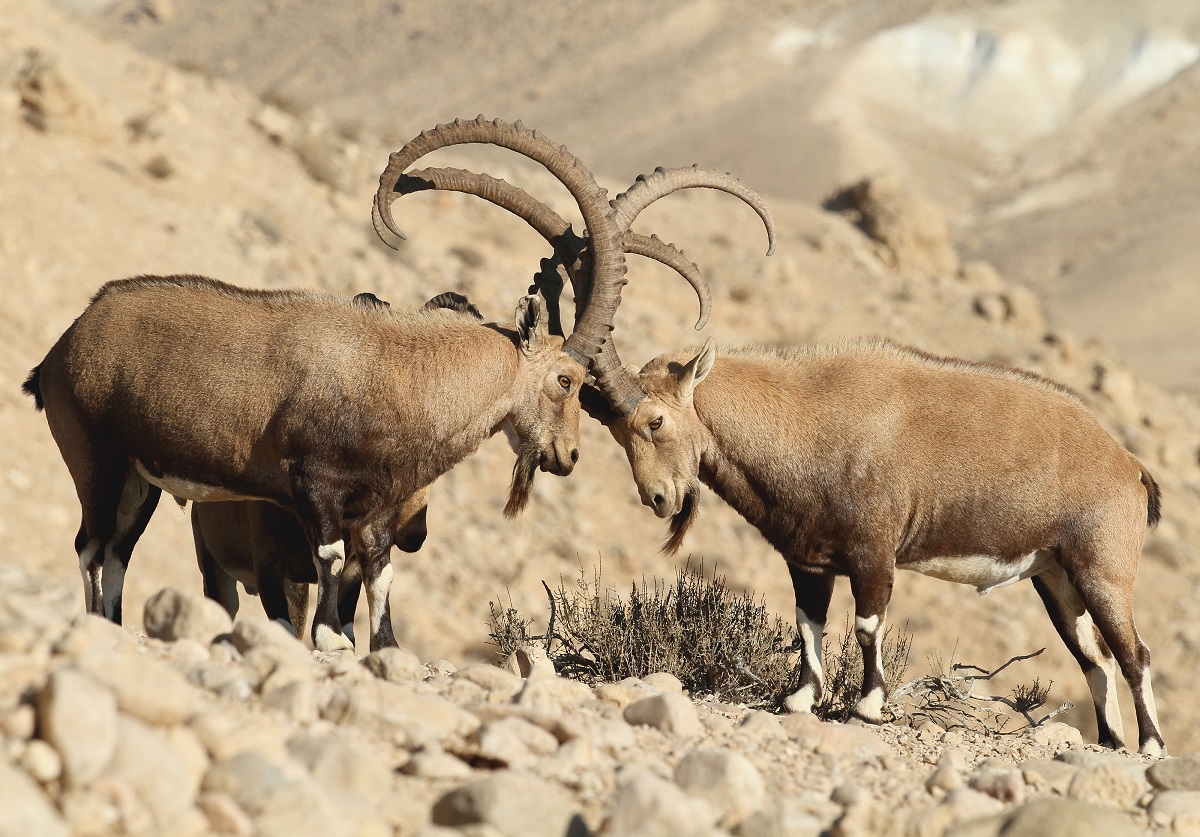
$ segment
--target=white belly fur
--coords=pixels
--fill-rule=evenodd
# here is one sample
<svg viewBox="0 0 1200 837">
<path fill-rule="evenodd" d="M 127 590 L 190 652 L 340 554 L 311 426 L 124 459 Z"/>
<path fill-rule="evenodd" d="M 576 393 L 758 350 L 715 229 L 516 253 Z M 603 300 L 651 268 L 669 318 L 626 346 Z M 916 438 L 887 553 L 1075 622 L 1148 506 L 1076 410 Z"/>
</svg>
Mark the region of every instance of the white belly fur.
<svg viewBox="0 0 1200 837">
<path fill-rule="evenodd" d="M 221 487 L 208 485 L 168 475 L 157 476 L 151 475 L 139 460 L 134 460 L 137 471 L 148 482 L 176 497 L 197 502 L 233 501 L 261 499 L 240 494 Z"/>
<path fill-rule="evenodd" d="M 1043 548 L 1014 561 L 1002 561 L 994 556 L 971 555 L 930 558 L 898 564 L 897 569 L 909 570 L 944 580 L 975 586 L 980 594 L 985 594 L 992 589 L 1009 585 L 1021 580 L 1037 575 L 1051 566 L 1055 560 L 1053 551 Z"/>
</svg>

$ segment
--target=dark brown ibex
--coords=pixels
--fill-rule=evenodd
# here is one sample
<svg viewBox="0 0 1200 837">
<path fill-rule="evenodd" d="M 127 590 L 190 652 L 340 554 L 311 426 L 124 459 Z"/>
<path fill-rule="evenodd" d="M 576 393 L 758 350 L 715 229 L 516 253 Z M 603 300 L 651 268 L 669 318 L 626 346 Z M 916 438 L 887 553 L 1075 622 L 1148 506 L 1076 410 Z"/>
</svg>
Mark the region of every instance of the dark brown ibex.
<svg viewBox="0 0 1200 837">
<path fill-rule="evenodd" d="M 234 617 L 240 608 L 236 583 L 241 582 L 247 591 L 259 596 L 268 618 L 284 624 L 299 637 L 303 635 L 309 598 L 309 584 L 317 581 L 311 550 L 296 514 L 268 501 L 248 501 L 192 503 L 191 521 L 205 595 L 219 602 Z M 391 526 L 393 543 L 401 552 L 418 552 L 427 537 L 427 511 L 429 490 L 426 486 L 404 500 L 396 510 Z M 353 622 L 361 586 L 361 562 L 351 553 L 339 582 L 338 611 L 343 634 L 354 643 Z M 426 302 L 425 309 L 443 308 L 465 313 L 483 322 L 481 313 L 465 296 L 447 291 Z M 379 626 L 372 625 L 372 634 L 391 623 L 387 600 L 369 606 L 369 612 L 383 615 Z M 391 307 L 387 302 L 368 292 L 354 296 L 355 303 L 380 308 Z M 378 646 L 387 638 L 374 636 L 372 643 Z M 373 592 L 378 595 L 388 592 L 377 588 Z"/>
<path fill-rule="evenodd" d="M 48 423 L 76 484 L 84 515 L 76 541 L 89 609 L 119 621 L 121 589 L 128 560 L 156 505 L 160 489 L 189 500 L 266 499 L 296 511 L 313 552 L 318 574 L 318 603 L 311 636 L 321 651 L 348 647 L 337 617 L 336 590 L 348 547 L 363 557 L 363 580 L 386 592 L 390 579 L 388 517 L 401 501 L 470 453 L 490 434 L 504 428 L 520 449 L 506 513 L 522 509 L 536 468 L 569 474 L 577 455 L 578 394 L 585 372 L 608 335 L 624 278 L 624 254 L 604 191 L 569 151 L 522 127 L 480 119 L 439 126 L 423 133 L 391 157 L 384 177 L 399 176 L 414 159 L 446 145 L 480 142 L 511 148 L 545 165 L 573 193 L 589 231 L 592 283 L 575 330 L 563 344 L 547 332 L 543 303 L 536 296 L 522 299 L 513 329 L 483 326 L 448 312 L 369 312 L 347 301 L 312 293 L 245 290 L 200 277 L 138 277 L 106 284 L 26 381 L 25 388 L 46 411 Z"/>
</svg>

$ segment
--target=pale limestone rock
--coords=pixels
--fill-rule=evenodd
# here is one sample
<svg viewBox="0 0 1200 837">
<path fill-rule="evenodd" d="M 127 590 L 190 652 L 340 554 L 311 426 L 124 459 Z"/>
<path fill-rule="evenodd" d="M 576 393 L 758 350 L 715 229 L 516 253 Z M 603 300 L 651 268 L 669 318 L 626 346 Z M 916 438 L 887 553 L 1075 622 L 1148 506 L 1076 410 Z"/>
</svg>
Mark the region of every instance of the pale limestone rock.
<svg viewBox="0 0 1200 837">
<path fill-rule="evenodd" d="M 120 653 L 109 651 L 89 651 L 78 658 L 77 665 L 106 686 L 113 693 L 122 712 L 150 724 L 164 726 L 184 722 L 192 716 L 198 707 L 201 693 L 177 671 L 146 655 L 133 650 Z"/>
<path fill-rule="evenodd" d="M 589 832 L 572 799 L 562 788 L 532 776 L 507 770 L 502 770 L 451 791 L 439 799 L 432 808 L 432 820 L 435 825 L 463 827 L 481 823 L 491 825 L 506 837 L 583 837 Z"/>
<path fill-rule="evenodd" d="M 947 837 L 1039 837 L 1076 837 L 1080 834 L 1109 837 L 1133 837 L 1141 832 L 1128 818 L 1110 810 L 1072 800 L 1042 798 L 989 818 L 967 822 L 946 832 Z"/>
<path fill-rule="evenodd" d="M 1036 743 L 1048 747 L 1057 752 L 1072 747 L 1083 747 L 1082 735 L 1078 729 L 1064 723 L 1056 722 L 1050 722 L 1028 730 L 1023 736 Z"/>
<path fill-rule="evenodd" d="M 437 696 L 421 694 L 387 681 L 375 680 L 353 685 L 348 691 L 345 706 L 331 706 L 329 720 L 349 724 L 390 736 L 402 746 L 412 749 L 439 743 L 450 735 L 470 735 L 480 724 L 479 719 L 471 713 Z"/>
<path fill-rule="evenodd" d="M 1172 828 L 1177 832 L 1194 832 L 1200 829 L 1200 790 L 1164 790 L 1155 795 L 1148 808 L 1148 814 L 1152 824 L 1165 828 Z"/>
<path fill-rule="evenodd" d="M 726 829 L 733 829 L 765 805 L 766 799 L 766 786 L 757 768 L 742 754 L 726 750 L 698 750 L 687 755 L 677 766 L 674 775 L 675 781 L 688 795 L 704 799 L 720 812 L 719 824 Z"/>
<path fill-rule="evenodd" d="M 114 756 L 104 773 L 106 779 L 125 780 L 152 814 L 155 827 L 159 833 L 166 833 L 183 819 L 194 804 L 198 789 L 198 777 L 189 770 L 183 754 L 173 748 L 163 732 L 131 718 L 121 717 L 119 721 L 119 741 Z"/>
<path fill-rule="evenodd" d="M 778 716 L 764 710 L 755 710 L 748 713 L 737 726 L 740 733 L 764 740 L 785 740 L 788 736 Z"/>
<path fill-rule="evenodd" d="M 318 686 L 309 679 L 292 681 L 284 686 L 265 692 L 263 700 L 264 705 L 282 711 L 296 723 L 307 724 L 319 719 Z"/>
<path fill-rule="evenodd" d="M 260 811 L 267 794 L 284 784 L 286 779 L 280 767 L 263 753 L 256 750 L 248 750 L 217 762 L 209 769 L 202 782 L 203 793 L 222 793 L 234 801 L 240 808 L 253 816 Z"/>
<path fill-rule="evenodd" d="M 405 774 L 420 778 L 439 780 L 460 779 L 471 775 L 471 768 L 459 758 L 438 748 L 430 748 L 414 753 L 402 769 Z"/>
<path fill-rule="evenodd" d="M 973 772 L 969 778 L 968 783 L 970 788 L 988 795 L 1004 803 L 1018 805 L 1024 801 L 1025 793 L 1025 784 L 1020 771 L 1013 769 L 999 769 L 984 767 Z"/>
<path fill-rule="evenodd" d="M 29 741 L 20 762 L 22 767 L 28 772 L 31 777 L 44 784 L 56 781 L 62 774 L 63 766 L 61 757 L 55 749 L 47 742 L 40 739 L 34 739 Z"/>
<path fill-rule="evenodd" d="M 20 770 L 0 760 L 0 837 L 70 837 L 71 831 L 66 822 L 38 785 Z"/>
<path fill-rule="evenodd" d="M 1146 776 L 1155 788 L 1166 790 L 1200 791 L 1200 754 L 1194 753 L 1178 757 L 1166 758 L 1150 766 L 1146 771 Z"/>
<path fill-rule="evenodd" d="M 425 678 L 425 667 L 416 655 L 409 651 L 395 647 L 386 647 L 372 653 L 362 661 L 362 665 L 375 676 L 386 681 L 403 684 L 417 682 Z"/>
<path fill-rule="evenodd" d="M 633 703 L 644 698 L 653 696 L 658 693 L 644 684 L 634 685 L 627 685 L 623 683 L 601 683 L 593 687 L 593 694 L 598 699 L 623 709 Z"/>
<path fill-rule="evenodd" d="M 640 679 L 648 686 L 664 694 L 676 693 L 683 694 L 683 688 L 682 684 L 676 676 L 668 672 L 654 672 Z"/>
<path fill-rule="evenodd" d="M 1081 768 L 1073 778 L 1068 789 L 1068 796 L 1072 799 L 1111 807 L 1122 810 L 1134 807 L 1145 790 L 1144 784 L 1136 780 L 1127 770 L 1113 764 L 1106 764 L 1093 767 Z"/>
<path fill-rule="evenodd" d="M 143 623 L 148 636 L 161 639 L 168 642 L 186 638 L 208 645 L 217 636 L 228 634 L 232 628 L 232 621 L 227 612 L 216 602 L 203 596 L 185 593 L 173 588 L 166 588 L 147 600 L 144 610 Z"/>
<path fill-rule="evenodd" d="M 609 802 L 606 821 L 602 833 L 608 837 L 672 837 L 676 835 L 715 836 L 722 833 L 716 826 L 720 813 L 705 800 L 692 797 L 670 782 L 646 772 L 635 770 L 618 785 Z"/>
<path fill-rule="evenodd" d="M 695 707 L 691 700 L 680 694 L 665 694 L 642 699 L 626 707 L 623 714 L 626 721 L 633 725 L 646 725 L 654 727 L 665 733 L 684 739 L 701 735 L 704 730 Z"/>
<path fill-rule="evenodd" d="M 377 748 L 337 730 L 328 734 L 304 734 L 290 739 L 287 745 L 289 754 L 306 767 L 314 779 L 328 791 L 336 791 L 342 798 L 361 799 L 372 805 L 380 803 L 390 787 L 391 772 Z"/>
<path fill-rule="evenodd" d="M 100 615 L 88 613 L 79 616 L 73 621 L 67 633 L 54 644 L 55 653 L 72 659 L 89 652 L 136 648 L 137 644 L 136 638 L 123 628 Z"/>
<path fill-rule="evenodd" d="M 476 731 L 474 738 L 481 754 L 489 758 L 497 760 L 510 767 L 520 769 L 529 767 L 538 760 L 554 754 L 560 743 L 554 735 L 538 726 L 520 718 L 510 717 L 487 722 Z"/>
<path fill-rule="evenodd" d="M 38 724 L 42 737 L 54 747 L 62 759 L 64 781 L 68 787 L 83 787 L 98 777 L 112 758 L 117 746 L 118 730 L 117 702 L 111 693 L 92 676 L 74 667 L 63 667 L 51 673 L 38 698 Z"/>
<path fill-rule="evenodd" d="M 489 664 L 473 664 L 454 672 L 453 679 L 462 680 L 476 684 L 491 695 L 501 700 L 508 700 L 514 698 L 522 689 L 524 685 L 521 678 L 504 669 Z"/>
<path fill-rule="evenodd" d="M 230 837 L 254 837 L 254 824 L 248 814 L 229 796 L 222 792 L 204 792 L 197 798 L 197 805 L 206 818 L 209 826 L 213 832 Z"/>
</svg>

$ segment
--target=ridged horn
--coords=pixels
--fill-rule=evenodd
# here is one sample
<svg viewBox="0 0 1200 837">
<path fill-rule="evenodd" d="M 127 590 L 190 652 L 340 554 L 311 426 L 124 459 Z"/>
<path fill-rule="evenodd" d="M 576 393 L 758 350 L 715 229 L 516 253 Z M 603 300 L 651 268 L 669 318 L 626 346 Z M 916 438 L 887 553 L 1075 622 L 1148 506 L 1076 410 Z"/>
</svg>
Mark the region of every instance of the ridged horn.
<svg viewBox="0 0 1200 837">
<path fill-rule="evenodd" d="M 389 162 L 381 175 L 372 214 L 376 229 L 382 235 L 382 229 L 403 237 L 392 216 L 390 195 L 409 166 L 424 155 L 447 146 L 469 143 L 483 143 L 507 148 L 540 163 L 559 179 L 576 200 L 586 226 L 592 263 L 590 271 L 591 285 L 587 298 L 577 301 L 577 310 L 582 309 L 573 332 L 564 344 L 564 349 L 586 367 L 592 367 L 611 330 L 622 287 L 625 283 L 625 263 L 621 237 L 613 219 L 613 211 L 605 191 L 578 159 L 565 148 L 524 127 L 519 121 L 512 124 L 479 116 L 472 121 L 457 120 L 423 132 L 389 157 Z M 605 396 L 620 410 L 624 404 L 630 410 L 645 396 L 631 379 L 624 380 L 606 375 L 597 377 L 597 382 Z"/>
<path fill-rule="evenodd" d="M 737 178 L 731 175 L 694 166 L 666 169 L 658 167 L 651 174 L 639 176 L 630 188 L 612 201 L 618 227 L 623 231 L 628 230 L 640 212 L 657 200 L 681 189 L 694 188 L 707 188 L 722 191 L 739 198 L 756 212 L 764 224 L 768 235 L 768 257 L 775 252 L 775 231 L 772 216 L 761 197 Z"/>
</svg>

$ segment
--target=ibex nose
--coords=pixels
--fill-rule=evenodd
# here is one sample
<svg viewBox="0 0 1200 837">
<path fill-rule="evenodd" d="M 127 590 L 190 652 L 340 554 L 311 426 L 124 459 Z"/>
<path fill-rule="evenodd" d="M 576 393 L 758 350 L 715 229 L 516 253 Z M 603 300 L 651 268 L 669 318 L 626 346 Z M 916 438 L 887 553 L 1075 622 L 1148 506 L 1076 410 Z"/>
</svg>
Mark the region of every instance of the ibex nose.
<svg viewBox="0 0 1200 837">
<path fill-rule="evenodd" d="M 643 504 L 652 508 L 657 516 L 661 518 L 666 517 L 674 512 L 674 498 L 668 496 L 667 486 L 648 486 L 642 494 Z"/>
</svg>

